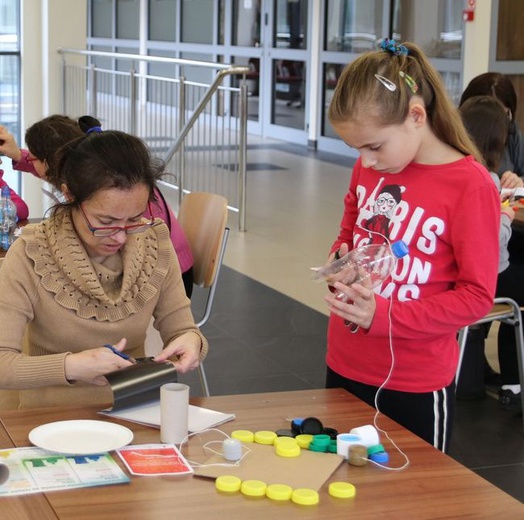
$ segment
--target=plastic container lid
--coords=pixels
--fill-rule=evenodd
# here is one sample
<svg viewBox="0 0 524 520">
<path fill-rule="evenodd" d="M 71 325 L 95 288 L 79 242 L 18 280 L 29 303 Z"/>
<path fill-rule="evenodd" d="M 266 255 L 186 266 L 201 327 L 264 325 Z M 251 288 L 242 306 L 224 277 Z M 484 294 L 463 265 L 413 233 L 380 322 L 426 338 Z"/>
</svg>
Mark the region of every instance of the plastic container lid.
<svg viewBox="0 0 524 520">
<path fill-rule="evenodd" d="M 267 486 L 266 493 L 267 497 L 273 500 L 279 501 L 283 501 L 290 500 L 293 492 L 293 490 L 290 486 L 283 484 L 272 484 Z"/>
<path fill-rule="evenodd" d="M 230 493 L 239 491 L 242 483 L 240 478 L 234 476 L 228 475 L 224 475 L 218 477 L 215 481 L 215 486 L 217 490 Z"/>
<path fill-rule="evenodd" d="M 254 442 L 254 433 L 250 431 L 246 430 L 236 430 L 231 433 L 231 438 L 234 438 L 240 440 L 241 442 L 250 443 Z"/>
<path fill-rule="evenodd" d="M 313 444 L 317 446 L 325 446 L 327 447 L 330 443 L 332 438 L 328 435 L 323 434 L 313 435 L 312 445 Z"/>
<path fill-rule="evenodd" d="M 367 448 L 368 455 L 372 455 L 372 454 L 384 452 L 385 450 L 382 444 L 376 444 L 378 445 L 371 446 Z"/>
<path fill-rule="evenodd" d="M 331 496 L 339 498 L 350 498 L 354 497 L 356 493 L 356 489 L 354 485 L 346 482 L 333 482 L 329 484 L 328 492 Z"/>
<path fill-rule="evenodd" d="M 325 427 L 322 433 L 331 437 L 331 439 L 336 439 L 339 432 L 335 429 L 330 427 Z"/>
<path fill-rule="evenodd" d="M 295 437 L 287 437 L 279 436 L 281 437 L 277 437 L 274 441 L 274 445 L 277 446 L 281 444 L 291 446 L 299 446 L 298 442 Z"/>
<path fill-rule="evenodd" d="M 258 480 L 246 480 L 242 482 L 240 490 L 241 490 L 241 493 L 247 496 L 258 497 L 265 496 L 267 487 L 266 483 L 262 481 Z"/>
<path fill-rule="evenodd" d="M 315 505 L 319 503 L 319 494 L 315 490 L 304 488 L 297 488 L 292 493 L 291 500 L 295 503 L 302 505 Z"/>
<path fill-rule="evenodd" d="M 402 240 L 391 243 L 391 250 L 393 254 L 396 258 L 401 258 L 405 256 L 409 253 L 409 249 L 407 244 L 403 241 Z"/>
<path fill-rule="evenodd" d="M 300 434 L 295 437 L 295 439 L 300 447 L 304 449 L 308 449 L 313 439 L 313 435 L 307 434 Z"/>
<path fill-rule="evenodd" d="M 327 451 L 331 453 L 337 453 L 337 448 L 338 448 L 336 440 L 331 440 L 331 441 L 327 448 Z"/>
<path fill-rule="evenodd" d="M 389 460 L 389 455 L 388 453 L 383 451 L 384 452 L 380 452 L 374 453 L 369 455 L 369 459 L 377 463 L 386 464 Z"/>
<path fill-rule="evenodd" d="M 296 457 L 300 456 L 301 452 L 301 448 L 297 444 L 285 443 L 280 443 L 276 445 L 275 450 L 276 455 L 283 457 L 291 458 L 292 457 Z"/>
<path fill-rule="evenodd" d="M 319 445 L 312 442 L 311 442 L 309 446 L 309 451 L 318 452 L 324 452 L 324 453 L 328 451 L 328 446 L 330 445 Z"/>
<path fill-rule="evenodd" d="M 272 431 L 257 431 L 254 435 L 254 439 L 255 443 L 266 445 L 273 445 L 274 442 L 277 437 L 276 433 Z"/>
<path fill-rule="evenodd" d="M 324 429 L 322 422 L 318 418 L 314 417 L 309 417 L 304 419 L 303 418 L 300 428 L 302 434 L 310 434 L 314 435 L 321 434 Z"/>
</svg>

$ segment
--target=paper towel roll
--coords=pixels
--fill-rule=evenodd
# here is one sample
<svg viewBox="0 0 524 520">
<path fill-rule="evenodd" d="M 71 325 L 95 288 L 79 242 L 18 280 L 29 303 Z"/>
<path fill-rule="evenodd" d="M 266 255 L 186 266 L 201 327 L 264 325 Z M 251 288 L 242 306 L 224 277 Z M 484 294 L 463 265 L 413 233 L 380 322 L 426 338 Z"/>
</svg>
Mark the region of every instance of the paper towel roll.
<svg viewBox="0 0 524 520">
<path fill-rule="evenodd" d="M 189 388 L 189 386 L 181 383 L 168 383 L 160 387 L 161 426 L 160 431 L 160 438 L 162 443 L 178 444 L 182 442 L 188 433 Z"/>
</svg>

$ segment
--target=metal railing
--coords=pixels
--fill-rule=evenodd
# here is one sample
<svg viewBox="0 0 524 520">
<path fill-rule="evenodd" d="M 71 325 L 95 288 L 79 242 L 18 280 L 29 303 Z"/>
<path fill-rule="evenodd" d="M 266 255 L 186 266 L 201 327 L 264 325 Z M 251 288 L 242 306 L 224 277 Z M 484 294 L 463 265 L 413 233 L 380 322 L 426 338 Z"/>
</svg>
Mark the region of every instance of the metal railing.
<svg viewBox="0 0 524 520">
<path fill-rule="evenodd" d="M 57 51 L 62 55 L 62 87 L 61 112 L 73 118 L 88 114 L 100 120 L 104 128 L 126 131 L 143 139 L 154 153 L 162 157 L 166 164 L 166 172 L 162 180 L 162 185 L 178 190 L 179 203 L 184 193 L 194 191 L 209 191 L 227 197 L 230 210 L 238 212 L 238 226 L 240 231 L 246 231 L 246 161 L 247 139 L 247 90 L 244 77 L 250 70 L 244 67 L 175 58 L 61 48 Z M 161 69 L 163 73 L 153 75 L 152 68 Z"/>
</svg>

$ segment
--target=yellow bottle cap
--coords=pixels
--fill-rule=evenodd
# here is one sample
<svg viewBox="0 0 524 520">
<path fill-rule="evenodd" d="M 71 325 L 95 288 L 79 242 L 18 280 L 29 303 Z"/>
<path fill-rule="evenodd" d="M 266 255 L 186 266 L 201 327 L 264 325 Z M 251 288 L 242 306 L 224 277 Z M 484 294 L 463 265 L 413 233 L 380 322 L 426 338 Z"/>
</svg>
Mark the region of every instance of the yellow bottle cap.
<svg viewBox="0 0 524 520">
<path fill-rule="evenodd" d="M 254 433 L 250 431 L 246 430 L 236 430 L 231 433 L 231 438 L 237 439 L 241 441 L 241 442 L 250 443 L 254 442 Z"/>
<path fill-rule="evenodd" d="M 265 496 L 267 487 L 266 483 L 258 480 L 244 480 L 241 485 L 241 493 L 247 496 L 258 497 Z"/>
<path fill-rule="evenodd" d="M 355 496 L 356 490 L 355 486 L 349 483 L 345 482 L 334 482 L 329 485 L 328 491 L 331 496 L 339 498 L 351 498 Z"/>
<path fill-rule="evenodd" d="M 241 486 L 241 481 L 239 477 L 227 475 L 223 475 L 218 477 L 215 482 L 215 486 L 217 490 L 224 492 L 236 492 L 240 490 Z"/>
<path fill-rule="evenodd" d="M 293 491 L 291 499 L 295 503 L 302 505 L 315 505 L 319 503 L 319 494 L 315 490 L 304 488 L 298 488 Z"/>
<path fill-rule="evenodd" d="M 286 437 L 280 436 L 275 439 L 274 443 L 275 447 L 281 444 L 289 446 L 298 446 L 298 442 L 295 438 L 291 437 Z"/>
<path fill-rule="evenodd" d="M 276 433 L 272 431 L 257 431 L 254 435 L 254 439 L 255 443 L 267 445 L 273 445 L 274 442 L 277 437 Z"/>
<path fill-rule="evenodd" d="M 299 446 L 304 449 L 308 449 L 310 444 L 311 443 L 313 439 L 313 435 L 309 434 L 300 434 L 295 437 L 295 439 L 298 443 Z"/>
<path fill-rule="evenodd" d="M 296 444 L 284 443 L 280 443 L 276 445 L 275 450 L 276 455 L 283 457 L 298 457 L 301 453 L 301 448 Z"/>
<path fill-rule="evenodd" d="M 272 484 L 267 486 L 266 492 L 266 496 L 272 500 L 281 501 L 290 500 L 293 490 L 290 486 L 282 484 Z"/>
</svg>

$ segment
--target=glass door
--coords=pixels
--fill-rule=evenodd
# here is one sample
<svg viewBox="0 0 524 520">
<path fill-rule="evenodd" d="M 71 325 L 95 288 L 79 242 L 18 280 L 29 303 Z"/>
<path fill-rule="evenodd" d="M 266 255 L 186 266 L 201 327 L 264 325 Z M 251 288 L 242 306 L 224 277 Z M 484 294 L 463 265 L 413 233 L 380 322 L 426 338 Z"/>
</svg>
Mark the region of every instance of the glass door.
<svg viewBox="0 0 524 520">
<path fill-rule="evenodd" d="M 233 63 L 250 67 L 250 72 L 247 76 L 248 86 L 248 132 L 279 138 L 307 145 L 306 118 L 306 65 L 308 58 L 308 5 L 311 0 L 233 0 L 232 26 Z"/>
<path fill-rule="evenodd" d="M 273 0 L 271 12 L 265 25 L 265 58 L 266 93 L 264 103 L 266 109 L 263 122 L 268 135 L 284 138 L 302 144 L 307 144 L 306 119 L 307 82 L 308 42 L 308 0 Z"/>
</svg>

